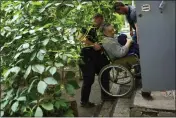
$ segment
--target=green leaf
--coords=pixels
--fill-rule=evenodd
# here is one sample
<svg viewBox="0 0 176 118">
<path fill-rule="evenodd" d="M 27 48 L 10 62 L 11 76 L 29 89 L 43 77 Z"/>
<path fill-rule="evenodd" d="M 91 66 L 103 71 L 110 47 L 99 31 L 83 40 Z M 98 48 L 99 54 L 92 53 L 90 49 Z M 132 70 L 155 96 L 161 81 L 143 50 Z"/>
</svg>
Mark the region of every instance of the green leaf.
<svg viewBox="0 0 176 118">
<path fill-rule="evenodd" d="M 45 71 L 48 71 L 49 68 L 51 68 L 51 66 L 47 66 L 49 67 L 46 67 Z"/>
<path fill-rule="evenodd" d="M 31 34 L 35 33 L 35 30 L 30 30 L 29 33 Z"/>
<path fill-rule="evenodd" d="M 59 41 L 55 38 L 52 38 L 50 39 L 54 42 L 55 42 Z"/>
<path fill-rule="evenodd" d="M 47 28 L 51 26 L 52 24 L 53 23 L 49 23 L 45 25 L 44 24 L 44 28 Z"/>
<path fill-rule="evenodd" d="M 4 117 L 4 111 L 2 111 L 0 113 L 2 118 L 3 115 Z"/>
<path fill-rule="evenodd" d="M 74 38 L 75 37 L 71 36 L 70 35 L 69 40 L 74 40 Z"/>
<path fill-rule="evenodd" d="M 31 53 L 33 51 L 31 49 L 27 49 L 21 52 L 25 53 Z"/>
<path fill-rule="evenodd" d="M 80 87 L 77 81 L 75 80 L 68 80 L 70 81 L 66 82 L 74 87 L 74 89 L 79 89 Z"/>
<path fill-rule="evenodd" d="M 31 102 L 32 105 L 32 103 L 36 104 L 37 102 L 37 100 L 35 100 Z"/>
<path fill-rule="evenodd" d="M 73 86 L 69 84 L 66 85 L 66 90 L 68 94 L 73 95 L 75 94 L 75 90 Z"/>
<path fill-rule="evenodd" d="M 29 43 L 25 43 L 23 44 L 16 50 L 20 51 L 24 49 L 30 48 L 29 47 Z"/>
<path fill-rule="evenodd" d="M 28 94 L 30 92 L 34 83 L 37 79 L 34 79 L 30 85 L 28 89 Z M 33 79 L 32 77 L 31 79 Z M 36 77 L 37 77 L 37 76 L 36 75 Z M 34 76 L 34 78 L 35 78 L 35 77 Z"/>
<path fill-rule="evenodd" d="M 9 102 L 8 100 L 1 102 L 1 106 L 0 104 L 1 109 L 4 109 Z"/>
<path fill-rule="evenodd" d="M 46 46 L 48 44 L 49 40 L 50 39 L 46 39 L 43 41 L 43 45 Z"/>
<path fill-rule="evenodd" d="M 57 69 L 56 67 L 51 67 L 49 71 L 51 74 L 52 75 L 54 75 L 56 73 Z"/>
<path fill-rule="evenodd" d="M 25 49 L 29 48 L 30 44 L 29 46 L 29 43 L 25 43 L 22 45 L 23 49 Z"/>
<path fill-rule="evenodd" d="M 8 27 L 4 27 L 4 29 L 8 31 L 12 31 L 10 27 L 6 26 Z"/>
<path fill-rule="evenodd" d="M 37 29 L 39 30 L 37 31 L 41 31 L 45 28 L 42 27 Z"/>
<path fill-rule="evenodd" d="M 61 63 L 55 63 L 55 65 L 57 68 L 65 66 Z"/>
<path fill-rule="evenodd" d="M 12 105 L 11 110 L 14 112 L 16 112 L 18 108 L 19 104 L 19 102 L 17 101 Z"/>
<path fill-rule="evenodd" d="M 24 112 L 24 117 L 32 117 L 30 112 Z"/>
<path fill-rule="evenodd" d="M 51 103 L 45 103 L 40 105 L 45 109 L 49 111 L 54 109 L 53 104 Z"/>
<path fill-rule="evenodd" d="M 82 6 L 80 5 L 78 5 L 77 8 L 77 10 L 80 10 Z"/>
<path fill-rule="evenodd" d="M 42 49 L 37 53 L 37 58 L 42 61 L 43 60 L 46 53 L 46 51 Z"/>
<path fill-rule="evenodd" d="M 55 103 L 55 107 L 58 109 L 60 109 L 60 103 L 58 101 Z"/>
<path fill-rule="evenodd" d="M 65 114 L 64 113 L 64 117 L 74 117 L 73 112 L 72 110 L 67 110 Z"/>
<path fill-rule="evenodd" d="M 10 73 L 11 72 L 10 69 L 6 71 L 4 75 L 5 80 L 6 79 Z"/>
<path fill-rule="evenodd" d="M 43 73 L 45 68 L 44 65 L 38 64 L 34 65 L 33 64 L 32 69 L 33 71 L 41 74 Z"/>
<path fill-rule="evenodd" d="M 17 59 L 21 54 L 21 52 L 17 53 L 14 57 L 14 59 Z"/>
<path fill-rule="evenodd" d="M 52 77 L 48 77 L 43 80 L 48 84 L 53 85 L 55 85 L 59 83 Z"/>
<path fill-rule="evenodd" d="M 19 15 L 19 14 L 15 15 L 14 14 L 12 21 L 13 22 L 18 19 Z"/>
<path fill-rule="evenodd" d="M 55 6 L 58 6 L 62 3 L 56 3 Z"/>
<path fill-rule="evenodd" d="M 14 67 L 10 69 L 7 71 L 6 72 L 4 75 L 4 78 L 7 78 L 11 72 L 16 73 L 14 74 L 18 74 L 21 69 L 19 68 L 21 67 L 16 67 L 18 66 Z"/>
<path fill-rule="evenodd" d="M 45 91 L 47 87 L 47 84 L 43 81 L 39 81 L 37 88 L 38 92 L 42 94 L 44 94 Z"/>
<path fill-rule="evenodd" d="M 30 59 L 30 61 L 33 61 L 36 55 L 36 53 L 33 53 Z"/>
<path fill-rule="evenodd" d="M 38 6 L 42 5 L 42 2 L 44 1 L 32 1 L 31 4 L 33 5 L 37 5 Z"/>
<path fill-rule="evenodd" d="M 41 108 L 39 107 L 38 106 L 35 112 L 35 115 L 33 116 L 38 117 L 42 117 L 43 116 L 43 112 Z"/>
<path fill-rule="evenodd" d="M 26 79 L 30 73 L 31 71 L 32 66 L 30 65 L 27 69 L 24 75 L 25 80 Z"/>
<path fill-rule="evenodd" d="M 65 100 L 59 99 L 61 100 L 56 101 L 54 105 L 57 109 L 60 109 L 60 107 L 67 108 L 67 104 Z"/>
<path fill-rule="evenodd" d="M 18 36 L 14 38 L 16 40 L 21 38 L 23 36 Z"/>
<path fill-rule="evenodd" d="M 61 27 L 60 27 L 55 28 L 59 31 L 63 28 Z"/>
<path fill-rule="evenodd" d="M 18 66 L 11 68 L 10 71 L 16 73 L 18 73 L 20 71 L 20 67 L 16 67 Z"/>
<path fill-rule="evenodd" d="M 71 79 L 75 78 L 75 72 L 71 71 L 68 71 L 65 76 L 66 79 Z"/>
<path fill-rule="evenodd" d="M 52 5 L 54 3 L 49 3 L 44 7 L 46 8 Z"/>
<path fill-rule="evenodd" d="M 26 97 L 24 96 L 22 97 L 20 97 L 16 100 L 19 101 L 26 101 Z"/>
<path fill-rule="evenodd" d="M 65 5 L 70 7 L 74 7 L 74 5 L 72 4 L 65 4 Z"/>
</svg>

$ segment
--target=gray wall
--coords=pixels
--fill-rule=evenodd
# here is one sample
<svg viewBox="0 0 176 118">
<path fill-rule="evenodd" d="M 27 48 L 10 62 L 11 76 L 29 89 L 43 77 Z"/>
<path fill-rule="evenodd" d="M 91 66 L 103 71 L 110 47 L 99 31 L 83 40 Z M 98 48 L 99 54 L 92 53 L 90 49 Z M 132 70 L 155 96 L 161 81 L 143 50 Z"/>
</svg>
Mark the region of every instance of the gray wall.
<svg viewBox="0 0 176 118">
<path fill-rule="evenodd" d="M 160 14 L 159 6 L 161 2 L 162 1 L 136 1 L 136 5 L 137 15 L 142 14 L 142 17 L 137 16 L 137 21 L 139 32 L 139 40 L 141 60 L 142 82 L 144 91 L 145 90 L 150 90 L 154 91 L 161 90 L 175 90 L 175 78 L 176 80 L 175 73 L 175 21 L 175 1 L 166 1 L 166 4 L 162 14 L 161 12 Z M 142 11 L 141 10 L 141 6 L 144 4 L 150 4 L 150 6 L 151 10 L 146 12 Z"/>
</svg>

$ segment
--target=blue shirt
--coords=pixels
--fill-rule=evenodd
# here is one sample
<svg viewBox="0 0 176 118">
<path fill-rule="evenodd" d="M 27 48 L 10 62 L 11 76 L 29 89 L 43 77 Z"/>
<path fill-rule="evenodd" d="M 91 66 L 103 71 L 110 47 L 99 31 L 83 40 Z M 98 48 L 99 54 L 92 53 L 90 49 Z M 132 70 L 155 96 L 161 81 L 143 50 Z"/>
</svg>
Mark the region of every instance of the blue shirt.
<svg viewBox="0 0 176 118">
<path fill-rule="evenodd" d="M 126 18 L 131 27 L 135 30 L 136 30 L 135 23 L 136 25 L 137 21 L 136 8 L 133 6 L 128 6 L 128 13 L 126 14 Z"/>
</svg>

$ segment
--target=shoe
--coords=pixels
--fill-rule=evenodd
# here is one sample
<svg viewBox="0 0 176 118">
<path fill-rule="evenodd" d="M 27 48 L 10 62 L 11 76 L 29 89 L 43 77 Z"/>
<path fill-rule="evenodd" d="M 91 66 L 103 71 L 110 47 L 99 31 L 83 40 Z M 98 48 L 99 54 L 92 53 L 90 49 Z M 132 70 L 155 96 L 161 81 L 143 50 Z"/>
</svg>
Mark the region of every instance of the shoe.
<svg viewBox="0 0 176 118">
<path fill-rule="evenodd" d="M 96 104 L 89 102 L 85 103 L 81 102 L 80 105 L 81 103 L 81 107 L 90 108 L 91 108 L 96 106 Z"/>
<path fill-rule="evenodd" d="M 109 96 L 107 97 L 102 97 L 101 99 L 104 101 L 113 101 L 117 99 L 117 97 Z"/>
<path fill-rule="evenodd" d="M 152 100 L 154 98 L 151 96 L 151 92 L 146 92 L 142 91 L 141 93 L 143 98 L 148 100 Z"/>
</svg>

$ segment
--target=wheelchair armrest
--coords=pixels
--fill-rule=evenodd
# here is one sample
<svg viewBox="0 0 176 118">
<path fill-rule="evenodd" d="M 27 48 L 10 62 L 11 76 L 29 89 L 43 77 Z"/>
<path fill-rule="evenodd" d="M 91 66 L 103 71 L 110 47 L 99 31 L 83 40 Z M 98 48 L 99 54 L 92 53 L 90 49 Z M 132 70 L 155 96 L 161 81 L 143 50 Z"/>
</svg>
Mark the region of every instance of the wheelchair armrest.
<svg viewBox="0 0 176 118">
<path fill-rule="evenodd" d="M 137 54 L 133 53 L 131 53 L 126 56 L 133 56 L 133 55 L 137 57 L 138 58 L 139 58 Z"/>
</svg>

